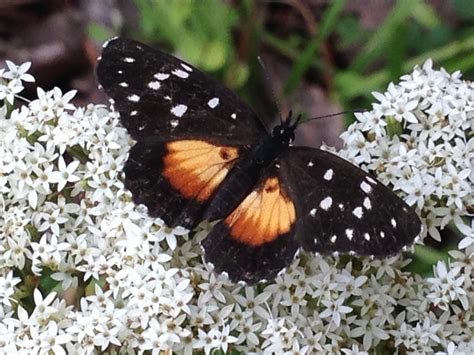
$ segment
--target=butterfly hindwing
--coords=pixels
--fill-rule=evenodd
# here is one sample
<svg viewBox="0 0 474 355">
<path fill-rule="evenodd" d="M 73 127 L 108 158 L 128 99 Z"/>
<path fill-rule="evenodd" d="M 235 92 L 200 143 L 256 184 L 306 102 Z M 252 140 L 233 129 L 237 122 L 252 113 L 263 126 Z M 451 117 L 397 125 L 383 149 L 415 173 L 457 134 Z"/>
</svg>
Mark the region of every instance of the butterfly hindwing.
<svg viewBox="0 0 474 355">
<path fill-rule="evenodd" d="M 121 122 L 136 141 L 151 137 L 162 140 L 169 139 L 198 139 L 211 138 L 222 143 L 249 144 L 257 142 L 266 132 L 264 126 L 252 110 L 235 94 L 208 75 L 204 74 L 191 65 L 158 50 L 132 40 L 114 38 L 105 45 L 97 69 L 98 80 L 109 97 L 114 100 L 116 108 L 120 113 Z"/>
<path fill-rule="evenodd" d="M 298 249 L 298 244 L 295 239 L 296 213 L 295 205 L 287 192 L 288 188 L 283 178 L 275 166 L 271 166 L 264 171 L 259 181 L 233 212 L 215 225 L 202 244 L 204 248 L 206 261 L 212 263 L 218 272 L 226 271 L 232 281 L 243 281 L 252 284 L 265 279 L 273 279 L 277 273 L 290 264 Z"/>
<path fill-rule="evenodd" d="M 395 254 L 404 246 L 412 243 L 416 236 L 420 233 L 421 223 L 414 211 L 400 199 L 387 187 L 378 181 L 374 177 L 341 158 L 323 150 L 301 147 L 291 147 L 282 157 L 281 164 L 288 177 L 290 188 L 290 194 L 295 201 L 297 214 L 297 239 L 305 250 L 326 254 L 333 252 L 353 252 L 359 255 L 371 255 L 383 257 Z"/>
</svg>

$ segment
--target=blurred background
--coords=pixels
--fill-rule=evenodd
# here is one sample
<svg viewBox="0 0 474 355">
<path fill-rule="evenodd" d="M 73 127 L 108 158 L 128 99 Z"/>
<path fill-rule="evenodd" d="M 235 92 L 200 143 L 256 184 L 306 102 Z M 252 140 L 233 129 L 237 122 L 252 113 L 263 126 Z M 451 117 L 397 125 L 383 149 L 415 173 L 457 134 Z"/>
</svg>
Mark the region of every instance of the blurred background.
<svg viewBox="0 0 474 355">
<path fill-rule="evenodd" d="M 40 86 L 47 90 L 57 85 L 64 90 L 77 89 L 76 104 L 107 102 L 97 87 L 94 75 L 96 59 L 100 54 L 102 42 L 113 36 L 120 35 L 139 40 L 180 57 L 207 72 L 240 94 L 268 124 L 277 119 L 279 112 L 285 116 L 289 109 L 312 117 L 355 108 L 371 108 L 371 91 L 384 91 L 390 81 L 397 81 L 399 76 L 432 57 L 435 67 L 443 66 L 449 71 L 461 70 L 468 79 L 474 75 L 474 2 L 470 0 L 398 0 L 268 0 L 103 0 L 1 0 L 0 5 L 0 62 L 8 59 L 18 64 L 27 61 L 33 62 L 31 71 Z M 311 122 L 301 131 L 299 144 L 318 146 L 323 141 L 330 145 L 339 146 L 338 134 L 352 120 L 353 114 Z M 259 64 L 258 55 L 263 59 L 265 69 Z M 25 94 L 35 96 L 34 89 Z"/>
</svg>

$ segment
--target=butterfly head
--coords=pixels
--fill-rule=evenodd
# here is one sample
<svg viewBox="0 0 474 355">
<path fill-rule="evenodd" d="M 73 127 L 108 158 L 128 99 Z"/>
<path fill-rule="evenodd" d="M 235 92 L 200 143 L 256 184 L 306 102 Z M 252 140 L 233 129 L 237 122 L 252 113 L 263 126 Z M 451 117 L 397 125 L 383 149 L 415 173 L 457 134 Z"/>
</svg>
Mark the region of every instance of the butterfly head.
<svg viewBox="0 0 474 355">
<path fill-rule="evenodd" d="M 287 119 L 283 121 L 278 125 L 273 128 L 272 137 L 283 145 L 289 145 L 295 138 L 295 131 L 302 117 L 301 115 L 298 115 L 295 120 L 293 120 L 292 111 L 290 111 Z"/>
</svg>

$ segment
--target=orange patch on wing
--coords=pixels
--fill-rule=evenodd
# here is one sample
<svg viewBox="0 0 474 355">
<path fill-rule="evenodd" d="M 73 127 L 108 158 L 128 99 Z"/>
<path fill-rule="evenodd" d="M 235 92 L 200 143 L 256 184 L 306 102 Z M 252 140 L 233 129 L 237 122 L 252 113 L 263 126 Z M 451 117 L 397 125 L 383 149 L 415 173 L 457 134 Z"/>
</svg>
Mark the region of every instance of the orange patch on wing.
<svg viewBox="0 0 474 355">
<path fill-rule="evenodd" d="M 265 182 L 262 187 L 258 190 L 251 192 L 233 212 L 224 220 L 230 229 L 231 237 L 241 242 L 249 245 L 256 246 L 274 240 L 279 236 L 289 232 L 295 220 L 295 208 L 293 203 L 288 197 L 280 185 L 278 178 L 274 177 L 270 177 Z"/>
<path fill-rule="evenodd" d="M 164 158 L 164 165 L 163 174 L 169 181 L 171 185 L 183 195 L 186 199 L 195 199 L 200 202 L 206 201 L 225 178 L 229 171 L 233 166 L 239 155 L 238 148 L 226 146 L 219 146 L 198 140 L 180 140 L 171 142 L 166 144 L 167 152 Z"/>
</svg>

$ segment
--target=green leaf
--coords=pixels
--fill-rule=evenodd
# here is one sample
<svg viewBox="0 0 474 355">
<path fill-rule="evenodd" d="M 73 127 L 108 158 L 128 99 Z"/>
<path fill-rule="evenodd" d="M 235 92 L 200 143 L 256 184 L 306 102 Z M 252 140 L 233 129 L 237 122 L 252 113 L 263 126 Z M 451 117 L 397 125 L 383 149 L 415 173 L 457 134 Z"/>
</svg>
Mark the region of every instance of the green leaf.
<svg viewBox="0 0 474 355">
<path fill-rule="evenodd" d="M 44 293 L 48 294 L 52 292 L 55 287 L 59 284 L 59 281 L 57 281 L 51 278 L 51 275 L 55 272 L 47 267 L 43 267 L 43 269 L 41 273 L 40 282 L 40 286 Z"/>
<path fill-rule="evenodd" d="M 470 20 L 474 19 L 474 8 L 472 0 L 454 0 L 453 2 L 453 6 L 457 16 L 461 18 L 466 20 Z"/>
<path fill-rule="evenodd" d="M 432 29 L 440 25 L 442 21 L 437 14 L 433 8 L 429 4 L 422 1 L 412 1 L 412 9 L 411 14 L 414 19 L 419 23 L 428 29 Z"/>
<path fill-rule="evenodd" d="M 317 31 L 306 47 L 299 56 L 295 64 L 294 64 L 288 79 L 285 83 L 284 88 L 284 92 L 288 95 L 294 91 L 313 61 L 318 60 L 315 56 L 321 44 L 329 35 L 335 27 L 346 2 L 346 0 L 334 0 L 322 16 L 322 21 Z"/>
<path fill-rule="evenodd" d="M 87 32 L 90 37 L 99 42 L 103 42 L 107 40 L 111 37 L 112 37 L 112 31 L 108 28 L 100 24 L 94 23 L 90 23 L 87 27 Z"/>
<path fill-rule="evenodd" d="M 449 257 L 448 251 L 438 250 L 425 245 L 421 245 L 417 244 L 415 247 L 415 252 L 413 260 L 404 270 L 415 273 L 426 277 L 433 274 L 433 267 L 439 260 L 447 262 Z"/>
<path fill-rule="evenodd" d="M 396 30 L 403 22 L 407 21 L 413 8 L 413 3 L 421 0 L 416 0 L 412 1 L 408 0 L 400 0 L 394 3 L 395 5 L 391 12 L 386 18 L 384 22 L 373 34 L 366 45 L 358 56 L 351 65 L 351 69 L 358 72 L 362 72 L 377 59 L 384 55 L 388 43 L 392 43 L 392 38 L 396 38 L 398 34 Z"/>
<path fill-rule="evenodd" d="M 202 68 L 207 71 L 216 71 L 224 66 L 226 60 L 226 56 L 227 52 L 225 44 L 216 40 L 203 45 L 202 50 L 200 63 Z"/>
<path fill-rule="evenodd" d="M 368 31 L 360 26 L 360 20 L 354 17 L 342 17 L 337 25 L 336 31 L 340 40 L 337 44 L 338 48 L 345 49 L 357 43 L 360 43 L 363 39 L 367 37 Z"/>
</svg>

